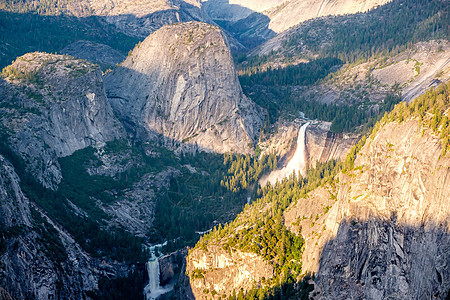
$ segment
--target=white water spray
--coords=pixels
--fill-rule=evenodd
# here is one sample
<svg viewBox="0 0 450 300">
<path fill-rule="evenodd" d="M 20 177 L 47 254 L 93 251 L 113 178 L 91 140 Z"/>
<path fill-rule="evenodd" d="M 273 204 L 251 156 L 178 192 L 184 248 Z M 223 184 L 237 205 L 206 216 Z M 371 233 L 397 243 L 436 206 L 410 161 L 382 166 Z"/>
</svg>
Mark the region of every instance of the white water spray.
<svg viewBox="0 0 450 300">
<path fill-rule="evenodd" d="M 268 176 L 262 178 L 260 181 L 261 186 L 265 186 L 269 182 L 273 185 L 278 181 L 282 180 L 282 179 L 291 175 L 295 172 L 297 175 L 299 171 L 303 176 L 306 168 L 306 152 L 305 154 L 306 146 L 306 129 L 310 122 L 307 123 L 303 124 L 299 130 L 297 141 L 297 147 L 294 155 L 289 162 L 284 168 L 271 172 Z"/>
</svg>

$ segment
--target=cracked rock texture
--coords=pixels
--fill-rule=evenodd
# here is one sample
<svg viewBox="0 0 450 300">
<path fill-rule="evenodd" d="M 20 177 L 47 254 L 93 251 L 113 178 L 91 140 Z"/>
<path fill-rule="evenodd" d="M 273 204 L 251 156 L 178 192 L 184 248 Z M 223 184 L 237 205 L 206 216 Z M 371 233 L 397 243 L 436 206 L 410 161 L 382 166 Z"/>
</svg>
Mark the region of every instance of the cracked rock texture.
<svg viewBox="0 0 450 300">
<path fill-rule="evenodd" d="M 357 135 L 341 133 L 334 133 L 330 131 L 331 123 L 322 121 L 308 121 L 312 123 L 306 129 L 306 156 L 309 167 L 314 167 L 317 161 L 324 162 L 334 159 L 343 159 L 351 147 L 357 142 L 359 137 Z M 261 145 L 264 154 L 275 153 L 280 159 L 279 166 L 283 166 L 287 164 L 294 154 L 296 149 L 298 134 L 299 129 L 305 121 L 298 119 L 292 121 L 287 121 L 281 120 L 276 123 L 276 131 L 272 134 L 268 140 L 264 141 Z"/>
<path fill-rule="evenodd" d="M 106 98 L 100 69 L 88 62 L 61 55 L 56 55 L 36 52 L 27 54 L 19 58 L 11 65 L 6 68 L 4 73 L 5 79 L 0 80 L 0 89 L 3 96 L 0 102 L 2 132 L 7 135 L 10 146 L 26 161 L 28 170 L 42 183 L 47 187 L 55 189 L 61 179 L 61 172 L 57 158 L 70 155 L 75 151 L 93 145 L 120 138 L 125 136 L 125 132 L 120 122 L 116 119 Z"/>
<path fill-rule="evenodd" d="M 355 160 L 355 170 L 339 175 L 339 182 L 333 186 L 327 185 L 312 192 L 305 198 L 293 203 L 285 213 L 285 222 L 290 230 L 301 233 L 305 238 L 305 250 L 303 254 L 303 272 L 315 272 L 316 295 L 313 299 L 444 299 L 450 287 L 449 255 L 450 239 L 450 160 L 448 156 L 442 157 L 440 141 L 427 130 L 423 130 L 414 119 L 401 124 L 390 123 L 382 127 L 373 139 L 368 139 Z"/>
<path fill-rule="evenodd" d="M 126 125 L 139 136 L 145 138 L 153 138 L 161 135 L 165 137 L 167 144 L 187 143 L 198 147 L 203 150 L 222 152 L 230 151 L 250 153 L 263 121 L 263 111 L 243 94 L 234 67 L 231 55 L 223 32 L 217 27 L 208 24 L 196 22 L 189 22 L 181 24 L 166 26 L 153 33 L 134 49 L 133 53 L 117 68 L 105 76 L 106 92 L 113 108 Z"/>
</svg>

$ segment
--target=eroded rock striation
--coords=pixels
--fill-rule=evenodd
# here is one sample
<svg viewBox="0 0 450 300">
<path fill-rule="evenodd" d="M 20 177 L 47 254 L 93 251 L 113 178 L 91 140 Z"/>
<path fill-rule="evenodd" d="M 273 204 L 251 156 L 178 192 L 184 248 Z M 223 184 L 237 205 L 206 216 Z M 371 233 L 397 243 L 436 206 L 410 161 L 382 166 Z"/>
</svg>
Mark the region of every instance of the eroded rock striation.
<svg viewBox="0 0 450 300">
<path fill-rule="evenodd" d="M 218 27 L 198 22 L 190 22 L 181 24 L 166 26 L 152 34 L 134 49 L 133 53 L 117 68 L 105 76 L 106 92 L 113 108 L 128 127 L 136 131 L 137 135 L 146 138 L 153 138 L 161 135 L 165 137 L 167 144 L 188 143 L 204 150 L 223 152 L 227 151 L 250 152 L 263 120 L 263 111 L 243 94 L 233 64 L 224 34 Z"/>
<path fill-rule="evenodd" d="M 5 68 L 3 72 L 4 78 L 0 82 L 0 90 L 4 96 L 1 100 L 1 118 L 2 132 L 13 150 L 19 154 L 27 164 L 28 171 L 47 187 L 55 188 L 62 178 L 57 158 L 70 155 L 75 151 L 89 146 L 123 137 L 125 132 L 119 121 L 115 118 L 112 110 L 106 98 L 100 70 L 91 63 L 66 56 L 41 53 L 28 53 L 19 58 L 11 65 Z"/>
</svg>

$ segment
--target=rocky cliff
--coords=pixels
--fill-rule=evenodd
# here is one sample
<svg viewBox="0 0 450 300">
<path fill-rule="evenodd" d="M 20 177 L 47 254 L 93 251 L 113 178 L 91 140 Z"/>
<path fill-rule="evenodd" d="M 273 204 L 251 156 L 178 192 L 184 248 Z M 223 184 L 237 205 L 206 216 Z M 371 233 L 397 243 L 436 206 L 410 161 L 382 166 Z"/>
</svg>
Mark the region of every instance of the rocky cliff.
<svg viewBox="0 0 450 300">
<path fill-rule="evenodd" d="M 124 33 L 128 35 L 144 38 L 153 32 L 165 25 L 196 20 L 201 21 L 205 19 L 201 10 L 201 5 L 200 1 L 194 0 L 189 0 L 185 1 L 181 0 L 170 1 L 164 0 L 126 1 L 87 0 L 88 5 L 95 15 L 102 16 L 106 22 L 112 24 Z"/>
<path fill-rule="evenodd" d="M 315 274 L 313 299 L 445 299 L 450 288 L 449 257 L 447 253 L 450 246 L 450 181 L 450 158 L 448 154 L 448 117 L 449 111 L 448 84 L 443 84 L 436 91 L 430 90 L 410 104 L 400 103 L 375 126 L 371 135 L 357 143 L 339 167 L 329 167 L 311 171 L 306 182 L 291 178 L 282 183 L 262 189 L 261 197 L 245 208 L 243 212 L 232 222 L 202 238 L 189 254 L 187 268 L 193 293 L 197 297 L 202 296 L 199 282 L 213 282 L 221 268 L 212 263 L 237 255 L 238 268 L 245 268 L 248 261 L 245 257 L 250 252 L 265 260 L 258 262 L 259 268 L 266 263 L 274 267 L 275 273 L 255 287 L 264 288 L 282 281 L 278 276 L 281 266 L 284 273 L 295 272 L 296 265 L 286 266 L 294 260 L 287 258 L 290 253 L 301 250 L 301 274 Z M 292 234 L 302 239 L 301 246 L 291 246 L 297 241 L 287 238 L 277 239 L 277 235 L 282 236 L 283 226 Z M 245 294 L 251 292 L 248 285 L 230 285 L 229 289 L 222 289 L 221 293 L 229 295 L 232 289 L 243 289 Z M 203 263 L 197 272 L 192 260 L 198 264 L 202 258 L 212 265 Z M 308 291 L 298 284 L 298 294 Z M 274 251 L 275 257 L 267 254 L 278 247 L 282 250 Z M 288 289 L 286 283 L 280 288 L 287 293 Z"/>
<path fill-rule="evenodd" d="M 0 88 L 4 96 L 0 101 L 2 132 L 11 146 L 27 163 L 28 170 L 42 182 L 45 186 L 55 188 L 61 179 L 60 167 L 57 158 L 69 155 L 79 149 L 125 136 L 122 126 L 115 118 L 112 110 L 106 98 L 100 70 L 93 64 L 66 56 L 41 53 L 30 53 L 18 58 L 14 63 L 3 70 Z"/>
<path fill-rule="evenodd" d="M 106 75 L 105 80 L 107 95 L 113 108 L 124 122 L 140 136 L 151 137 L 162 135 L 172 144 L 181 142 L 196 145 L 201 149 L 222 152 L 229 151 L 250 152 L 262 122 L 263 111 L 243 94 L 237 78 L 226 40 L 221 30 L 211 25 L 197 22 L 190 22 L 165 27 L 152 34 L 139 45 L 134 50 L 121 66 Z"/>
<path fill-rule="evenodd" d="M 12 166 L 4 157 L 0 155 L 0 213 L 2 217 L 0 221 L 0 283 L 2 294 L 9 294 L 15 299 L 49 299 L 53 298 L 80 299 L 86 297 L 84 290 L 93 290 L 97 285 L 97 280 L 89 264 L 90 258 L 83 252 L 78 244 L 66 233 L 59 228 L 29 202 L 22 192 L 19 183 L 19 179 Z"/>
<path fill-rule="evenodd" d="M 440 140 L 428 130 L 422 129 L 415 119 L 399 125 L 395 123 L 386 124 L 372 139 L 367 141 L 355 161 L 355 171 L 340 175 L 338 184 L 317 189 L 306 198 L 293 203 L 284 215 L 287 226 L 305 237 L 305 250 L 303 254 L 303 272 L 316 272 L 316 299 L 349 298 L 385 299 L 390 298 L 420 299 L 437 297 L 444 298 L 449 288 L 448 249 L 450 242 L 449 230 L 450 160 L 448 156 L 442 157 Z"/>
<path fill-rule="evenodd" d="M 222 295 L 230 296 L 231 292 L 239 292 L 240 288 L 247 290 L 267 279 L 273 277 L 273 267 L 261 257 L 253 253 L 239 251 L 234 249 L 230 251 L 224 250 L 221 245 L 208 245 L 206 249 L 192 251 L 187 258 L 186 272 L 190 279 L 190 287 L 195 298 L 196 299 L 222 297 Z"/>
<path fill-rule="evenodd" d="M 31 3 L 27 2 L 18 3 L 20 2 L 9 3 L 6 1 L 0 1 L 0 9 L 7 11 L 23 13 L 35 13 L 41 15 L 58 15 L 62 14 L 75 16 L 81 19 L 95 16 L 97 21 L 104 24 L 106 23 L 112 25 L 126 35 L 135 37 L 144 38 L 154 31 L 165 25 L 181 22 L 185 22 L 195 20 L 204 20 L 205 17 L 201 10 L 201 2 L 197 0 L 176 0 L 172 1 L 166 0 L 127 0 L 123 1 L 113 0 L 73 0 L 53 1 L 37 0 Z"/>
</svg>

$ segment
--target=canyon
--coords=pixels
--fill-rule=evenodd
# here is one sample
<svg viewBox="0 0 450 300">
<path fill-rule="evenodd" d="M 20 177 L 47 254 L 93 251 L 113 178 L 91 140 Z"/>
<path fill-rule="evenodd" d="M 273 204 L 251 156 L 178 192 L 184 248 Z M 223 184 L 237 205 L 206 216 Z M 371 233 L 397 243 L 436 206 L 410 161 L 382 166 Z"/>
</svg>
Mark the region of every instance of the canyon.
<svg viewBox="0 0 450 300">
<path fill-rule="evenodd" d="M 10 2 L 0 0 L 0 58 L 3 65 L 0 81 L 0 299 L 340 299 L 447 299 L 449 290 L 450 206 L 449 112 L 450 46 L 444 18 L 446 1 L 393 0 L 279 1 L 176 0 L 114 1 L 104 0 Z"/>
</svg>

